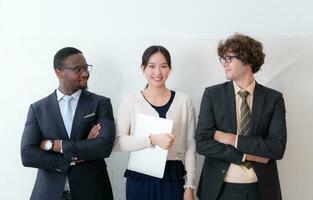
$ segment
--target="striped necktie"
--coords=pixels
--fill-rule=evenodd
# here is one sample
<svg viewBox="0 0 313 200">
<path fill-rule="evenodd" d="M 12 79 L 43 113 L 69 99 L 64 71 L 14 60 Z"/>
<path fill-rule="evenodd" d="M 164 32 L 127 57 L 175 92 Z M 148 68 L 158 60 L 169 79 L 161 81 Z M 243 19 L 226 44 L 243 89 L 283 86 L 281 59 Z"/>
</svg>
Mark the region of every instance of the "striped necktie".
<svg viewBox="0 0 313 200">
<path fill-rule="evenodd" d="M 240 128 L 239 135 L 245 136 L 248 135 L 251 129 L 251 115 L 249 107 L 247 101 L 247 97 L 249 93 L 250 92 L 243 90 L 245 91 L 239 91 L 238 93 L 242 99 L 242 102 L 240 108 L 241 117 L 240 122 Z M 248 169 L 249 169 L 252 167 L 251 163 L 248 161 L 244 161 L 244 162 L 240 164 Z"/>
<path fill-rule="evenodd" d="M 240 109 L 241 116 L 240 123 L 240 129 L 239 134 L 244 136 L 248 135 L 250 130 L 251 130 L 251 115 L 249 107 L 247 101 L 247 97 L 249 93 L 250 92 L 243 90 L 245 91 L 239 91 L 238 93 L 242 99 L 242 101 Z"/>
</svg>

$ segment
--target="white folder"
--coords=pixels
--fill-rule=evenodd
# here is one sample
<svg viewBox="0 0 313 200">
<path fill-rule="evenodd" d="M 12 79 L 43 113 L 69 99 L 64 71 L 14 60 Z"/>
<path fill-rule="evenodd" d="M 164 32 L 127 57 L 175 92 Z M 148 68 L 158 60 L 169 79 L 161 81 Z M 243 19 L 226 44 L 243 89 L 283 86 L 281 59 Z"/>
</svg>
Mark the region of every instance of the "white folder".
<svg viewBox="0 0 313 200">
<path fill-rule="evenodd" d="M 148 175 L 160 178 L 163 178 L 168 150 L 163 149 L 157 146 L 151 147 L 136 151 L 130 153 L 127 169 Z M 141 137 L 146 137 L 151 134 L 168 133 L 172 133 L 173 122 L 172 120 L 141 114 L 137 114 L 135 123 L 134 136 Z"/>
</svg>

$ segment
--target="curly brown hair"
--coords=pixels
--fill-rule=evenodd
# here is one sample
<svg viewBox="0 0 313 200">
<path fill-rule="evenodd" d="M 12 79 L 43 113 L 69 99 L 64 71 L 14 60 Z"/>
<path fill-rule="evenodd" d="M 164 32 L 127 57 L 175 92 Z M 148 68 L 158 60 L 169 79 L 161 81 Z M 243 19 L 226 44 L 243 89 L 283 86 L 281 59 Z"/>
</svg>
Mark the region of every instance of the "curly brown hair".
<svg viewBox="0 0 313 200">
<path fill-rule="evenodd" d="M 261 67 L 261 66 L 264 62 L 265 55 L 263 52 L 263 44 L 260 42 L 248 36 L 239 33 L 235 33 L 235 34 L 227 38 L 225 41 L 221 40 L 218 45 L 217 52 L 220 57 L 223 57 L 229 53 L 231 53 L 238 54 L 238 58 L 245 64 L 251 65 L 252 69 L 252 72 L 255 73 L 259 71 Z"/>
</svg>

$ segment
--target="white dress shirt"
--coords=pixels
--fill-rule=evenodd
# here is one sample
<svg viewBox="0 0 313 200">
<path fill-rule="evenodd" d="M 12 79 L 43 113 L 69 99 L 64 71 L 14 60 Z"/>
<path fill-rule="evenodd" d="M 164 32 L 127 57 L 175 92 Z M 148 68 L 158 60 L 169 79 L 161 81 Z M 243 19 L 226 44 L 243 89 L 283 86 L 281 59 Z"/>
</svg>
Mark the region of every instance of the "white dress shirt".
<svg viewBox="0 0 313 200">
<path fill-rule="evenodd" d="M 63 118 L 65 106 L 66 101 L 62 98 L 67 95 L 62 93 L 58 88 L 56 91 L 58 104 L 59 106 L 62 117 Z M 75 113 L 78 103 L 82 90 L 81 89 L 75 92 L 75 93 L 71 95 L 73 98 L 71 102 L 71 108 L 73 112 L 72 115 L 72 120 L 74 117 Z M 66 178 L 64 189 L 64 191 L 70 191 L 69 183 L 68 178 L 67 176 Z M 61 153 L 63 152 L 62 149 L 62 142 L 61 145 Z"/>
</svg>

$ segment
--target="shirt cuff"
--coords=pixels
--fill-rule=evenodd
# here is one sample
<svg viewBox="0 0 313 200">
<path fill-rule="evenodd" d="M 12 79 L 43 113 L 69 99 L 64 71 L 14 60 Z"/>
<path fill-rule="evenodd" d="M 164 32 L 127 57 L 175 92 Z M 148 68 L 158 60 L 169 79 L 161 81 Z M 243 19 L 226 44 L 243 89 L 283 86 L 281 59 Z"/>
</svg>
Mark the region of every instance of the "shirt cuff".
<svg viewBox="0 0 313 200">
<path fill-rule="evenodd" d="M 196 187 L 192 185 L 184 185 L 183 188 L 186 189 L 192 189 L 192 190 L 196 189 Z"/>
<path fill-rule="evenodd" d="M 238 134 L 236 136 L 235 143 L 235 147 L 237 150 L 238 138 Z"/>
<path fill-rule="evenodd" d="M 63 153 L 62 141 L 64 140 L 60 140 L 60 153 Z"/>
<path fill-rule="evenodd" d="M 244 154 L 242 160 L 242 162 L 245 162 L 246 156 L 246 154 Z"/>
</svg>

